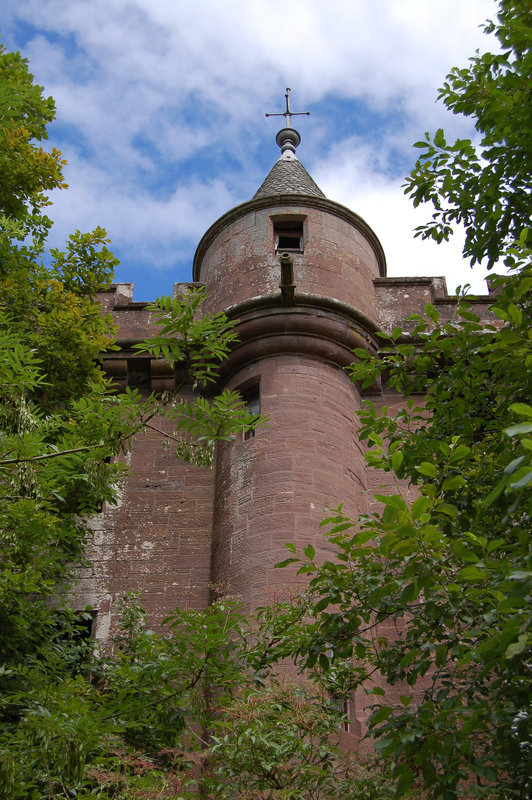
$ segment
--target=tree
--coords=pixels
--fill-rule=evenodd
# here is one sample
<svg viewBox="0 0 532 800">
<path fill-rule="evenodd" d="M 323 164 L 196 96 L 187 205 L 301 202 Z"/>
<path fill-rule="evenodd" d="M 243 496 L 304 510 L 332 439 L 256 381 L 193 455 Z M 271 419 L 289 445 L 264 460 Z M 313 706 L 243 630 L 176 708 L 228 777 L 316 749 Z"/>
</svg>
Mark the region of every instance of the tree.
<svg viewBox="0 0 532 800">
<path fill-rule="evenodd" d="M 70 235 L 65 249 L 46 251 L 46 236 L 52 222 L 45 214 L 49 190 L 64 188 L 61 153 L 46 151 L 40 144 L 54 115 L 54 104 L 33 81 L 25 60 L 0 48 L 0 166 L 2 170 L 0 202 L 0 798 L 69 796 L 69 785 L 82 781 L 87 759 L 109 727 L 109 709 L 99 708 L 90 678 L 91 649 L 83 640 L 83 619 L 78 619 L 66 600 L 73 571 L 82 561 L 89 517 L 106 501 L 113 503 L 124 469 L 120 460 L 136 433 L 165 413 L 175 422 L 178 455 L 206 465 L 211 457 L 213 444 L 258 423 L 234 392 L 181 405 L 172 397 L 151 397 L 144 401 L 134 390 L 117 395 L 101 369 L 100 356 L 113 342 L 115 331 L 111 317 L 102 314 L 95 294 L 110 285 L 116 260 L 106 245 L 110 244 L 103 229 Z M 158 301 L 154 306 L 167 335 L 172 335 L 169 358 L 182 364 L 183 376 L 207 395 L 217 365 L 226 354 L 235 334 L 224 315 L 201 315 L 202 293 L 193 290 L 184 297 Z M 157 337 L 144 348 L 157 357 L 161 349 Z"/>
<path fill-rule="evenodd" d="M 57 641 L 41 651 L 37 660 L 28 663 L 24 683 L 4 697 L 13 705 L 22 703 L 19 694 L 24 690 L 23 712 L 16 728 L 11 722 L 0 734 L 0 797 L 4 800 L 47 797 L 113 800 L 130 800 L 137 797 L 233 800 L 334 800 L 340 795 L 348 800 L 362 800 L 369 795 L 377 800 L 392 800 L 393 788 L 389 773 L 359 753 L 342 754 L 337 745 L 343 719 L 343 704 L 329 692 L 329 682 L 315 671 L 312 680 L 294 682 L 277 678 L 270 670 L 254 670 L 257 652 L 264 654 L 271 639 L 272 618 L 268 613 L 259 621 L 244 616 L 240 603 L 226 596 L 202 611 L 178 609 L 167 618 L 164 630 L 158 633 L 145 629 L 144 613 L 131 594 L 122 603 L 122 623 L 113 654 L 101 655 L 70 640 L 71 656 L 77 656 L 77 668 L 65 669 L 65 640 L 58 655 Z"/>
<path fill-rule="evenodd" d="M 532 23 L 530 7 L 526 0 L 502 0 L 496 22 L 486 23 L 485 33 L 495 33 L 501 52 L 477 54 L 466 68 L 453 68 L 438 95 L 449 110 L 472 118 L 480 137 L 479 144 L 474 144 L 467 138 L 448 143 L 441 128 L 433 137 L 429 133 L 414 145 L 423 151 L 404 188 L 416 207 L 423 203 L 431 203 L 435 209 L 431 220 L 417 229 L 422 238 L 432 238 L 439 242 L 452 235 L 452 224 L 458 222 L 464 226 L 466 234 L 464 256 L 470 258 L 472 265 L 485 259 L 489 268 L 506 255 L 508 249 L 530 223 L 530 203 L 529 184 L 532 165 L 532 148 L 530 137 L 532 122 L 529 88 L 532 77 L 532 58 L 530 43 Z"/>
<path fill-rule="evenodd" d="M 43 212 L 48 203 L 47 190 L 64 187 L 60 152 L 47 152 L 37 143 L 46 137 L 46 126 L 54 117 L 54 104 L 33 81 L 24 58 L 0 49 L 0 157 L 3 179 L 0 194 L 0 471 L 0 614 L 2 625 L 0 652 L 6 664 L 32 651 L 55 623 L 46 599 L 68 577 L 70 565 L 81 558 L 86 528 L 84 517 L 104 499 L 112 500 L 122 467 L 107 462 L 119 453 L 132 428 L 118 401 L 113 398 L 98 363 L 99 353 L 111 343 L 114 330 L 110 319 L 100 314 L 94 293 L 109 283 L 116 260 L 108 249 L 104 230 L 70 236 L 66 251 L 52 250 L 49 270 L 42 264 L 50 221 Z"/>
<path fill-rule="evenodd" d="M 492 322 L 483 326 L 469 297 L 459 297 L 454 318 L 445 322 L 430 303 L 410 333 L 397 329 L 389 336 L 381 335 L 382 349 L 376 359 L 359 349 L 350 376 L 369 388 L 378 375 L 406 399 L 403 410 L 394 416 L 367 403 L 361 414 L 361 436 L 368 443 L 368 465 L 385 472 L 396 490 L 376 495 L 383 512 L 354 521 L 345 517 L 340 507 L 326 522 L 329 540 L 337 547 L 337 559 L 318 566 L 309 550 L 302 559 L 301 572 L 311 575 L 307 612 L 315 618 L 307 627 L 308 639 L 295 642 L 295 654 L 307 669 L 317 662 L 325 668 L 355 659 L 350 675 L 343 674 L 342 690 L 363 687 L 375 700 L 369 728 L 379 754 L 393 763 L 398 795 L 406 793 L 419 775 L 432 797 L 530 798 L 530 770 L 531 586 L 530 534 L 532 503 L 532 267 L 528 242 L 530 150 L 530 113 L 525 101 L 530 81 L 530 10 L 527 4 L 503 0 L 497 22 L 487 26 L 500 40 L 504 53 L 476 55 L 467 70 L 452 70 L 440 95 L 453 111 L 474 116 L 483 137 L 478 151 L 469 140 L 447 145 L 442 131 L 424 144 L 425 152 L 408 179 L 407 190 L 416 203 L 432 202 L 437 210 L 422 234 L 440 239 L 449 235 L 448 222 L 457 219 L 466 225 L 465 257 L 503 259 L 510 273 L 492 278 Z M 401 489 L 406 483 L 416 486 L 419 498 L 408 504 Z M 398 702 L 383 685 L 404 690 Z M 393 638 L 382 633 L 384 621 L 398 632 Z"/>
<path fill-rule="evenodd" d="M 0 45 L 0 167 L 2 175 L 2 186 L 0 190 L 0 209 L 2 230 L 10 232 L 30 231 L 34 238 L 32 244 L 36 247 L 41 245 L 52 223 L 41 211 L 50 203 L 45 192 L 59 188 L 66 188 L 62 173 L 63 161 L 60 152 L 55 149 L 49 152 L 35 143 L 47 138 L 46 126 L 55 118 L 55 104 L 51 97 L 42 97 L 43 87 L 34 84 L 25 59 L 18 53 L 10 53 Z M 1 244 L 9 250 L 8 242 L 3 238 Z"/>
</svg>

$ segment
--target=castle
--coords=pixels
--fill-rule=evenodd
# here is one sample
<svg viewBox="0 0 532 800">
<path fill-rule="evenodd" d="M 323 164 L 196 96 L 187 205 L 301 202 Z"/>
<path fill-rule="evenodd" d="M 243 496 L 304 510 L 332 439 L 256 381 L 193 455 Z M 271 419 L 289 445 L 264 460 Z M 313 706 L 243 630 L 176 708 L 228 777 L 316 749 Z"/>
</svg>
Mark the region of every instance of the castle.
<svg viewBox="0 0 532 800">
<path fill-rule="evenodd" d="M 126 591 L 138 590 L 150 624 L 155 625 L 177 605 L 207 606 L 212 584 L 227 586 L 253 609 L 298 582 L 294 571 L 273 569 L 276 562 L 286 559 L 286 541 L 302 547 L 311 542 L 322 553 L 326 545 L 320 523 L 328 510 L 343 502 L 345 512 L 353 516 L 369 511 L 373 487 L 383 479 L 368 469 L 357 433 L 363 391 L 351 382 L 344 368 L 353 361 L 353 348 L 377 352 L 377 330 L 391 331 L 431 301 L 443 317 L 452 315 L 455 299 L 447 294 L 444 278 L 388 278 L 384 251 L 375 233 L 356 213 L 325 197 L 295 154 L 300 138 L 292 123 L 287 96 L 286 126 L 276 136 L 282 154 L 251 200 L 228 211 L 209 228 L 200 241 L 193 262 L 193 284 L 206 286 L 208 310 L 236 319 L 238 340 L 221 369 L 220 388 L 238 389 L 253 410 L 268 416 L 268 426 L 218 446 L 213 470 L 190 466 L 161 448 L 161 436 L 149 431 L 138 437 L 128 458 L 130 470 L 118 507 L 105 507 L 93 522 L 93 536 L 88 549 L 90 565 L 80 572 L 76 603 L 95 609 L 94 636 L 104 641 L 111 635 L 117 611 L 116 599 Z M 174 390 L 174 372 L 164 359 L 149 359 L 132 347 L 155 332 L 146 303 L 133 300 L 133 284 L 118 284 L 99 296 L 103 308 L 112 314 L 118 327 L 119 351 L 104 355 L 104 368 L 121 388 L 127 385 L 146 391 Z M 385 384 L 368 389 L 372 402 L 392 407 L 401 401 Z M 479 297 L 476 311 L 483 316 L 490 299 Z M 176 284 L 174 292 L 182 292 L 188 284 Z"/>
</svg>

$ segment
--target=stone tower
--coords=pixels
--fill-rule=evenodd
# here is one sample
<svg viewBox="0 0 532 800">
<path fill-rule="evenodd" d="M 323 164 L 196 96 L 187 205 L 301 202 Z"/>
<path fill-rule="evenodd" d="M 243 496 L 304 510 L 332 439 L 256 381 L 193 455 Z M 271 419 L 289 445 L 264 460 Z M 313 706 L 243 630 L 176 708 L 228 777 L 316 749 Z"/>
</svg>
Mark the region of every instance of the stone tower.
<svg viewBox="0 0 532 800">
<path fill-rule="evenodd" d="M 199 244 L 194 263 L 194 280 L 205 284 L 211 311 L 224 310 L 237 320 L 238 343 L 223 368 L 224 384 L 258 403 L 269 424 L 254 437 L 219 447 L 216 460 L 212 571 L 214 581 L 235 588 L 253 608 L 265 602 L 274 588 L 287 582 L 287 573 L 274 570 L 273 565 L 286 557 L 285 543 L 322 545 L 319 524 L 327 510 L 342 500 L 353 515 L 366 509 L 364 456 L 357 437 L 357 415 L 361 397 L 343 369 L 353 360 L 353 347 L 375 348 L 375 301 L 374 280 L 385 275 L 385 258 L 378 239 L 365 222 L 347 209 L 326 199 L 296 156 L 288 127 L 280 135 L 283 153 L 252 200 L 228 212 L 208 230 Z"/>
<path fill-rule="evenodd" d="M 104 508 L 93 524 L 94 536 L 88 554 L 91 565 L 79 576 L 78 606 L 91 605 L 96 611 L 95 637 L 105 639 L 112 630 L 116 598 L 126 591 L 138 590 L 152 626 L 177 605 L 206 606 L 212 584 L 221 585 L 242 596 L 250 609 L 267 602 L 286 586 L 297 587 L 295 571 L 274 569 L 274 564 L 286 557 L 285 543 L 312 544 L 319 553 L 326 549 L 320 522 L 340 501 L 351 516 L 367 510 L 372 481 L 357 434 L 361 389 L 350 382 L 344 368 L 353 360 L 353 347 L 376 351 L 376 330 L 390 330 L 431 301 L 443 315 L 451 314 L 455 299 L 447 295 L 444 278 L 387 278 L 385 257 L 377 236 L 359 215 L 325 197 L 295 154 L 300 138 L 289 122 L 276 136 L 282 154 L 252 199 L 226 213 L 208 229 L 198 245 L 193 268 L 193 283 L 206 285 L 209 310 L 224 311 L 237 322 L 238 341 L 222 369 L 219 388 L 239 389 L 250 405 L 268 417 L 268 424 L 250 437 L 241 437 L 219 446 L 213 471 L 188 466 L 162 450 L 159 437 L 148 432 L 137 440 L 130 456 L 130 471 L 118 508 Z M 131 348 L 154 330 L 145 303 L 132 301 L 132 284 L 119 284 L 99 297 L 103 307 L 115 316 L 120 351 L 104 357 L 106 369 L 119 385 L 157 391 L 173 388 L 173 373 L 164 361 L 144 357 Z M 372 401 L 391 406 L 399 400 L 384 387 L 374 387 Z M 479 311 L 489 301 L 479 297 Z"/>
</svg>

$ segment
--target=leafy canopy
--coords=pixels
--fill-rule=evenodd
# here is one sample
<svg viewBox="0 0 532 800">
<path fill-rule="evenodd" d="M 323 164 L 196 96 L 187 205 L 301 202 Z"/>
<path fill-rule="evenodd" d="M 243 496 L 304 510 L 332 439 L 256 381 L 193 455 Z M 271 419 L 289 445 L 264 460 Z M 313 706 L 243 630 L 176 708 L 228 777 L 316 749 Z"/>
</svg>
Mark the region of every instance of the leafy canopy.
<svg viewBox="0 0 532 800">
<path fill-rule="evenodd" d="M 450 238 L 454 223 L 463 224 L 466 234 L 464 256 L 470 258 L 471 265 L 486 259 L 488 268 L 507 256 L 507 249 L 530 223 L 530 178 L 532 162 L 530 86 L 532 82 L 532 53 L 530 49 L 532 34 L 532 13 L 528 0 L 502 0 L 496 21 L 485 24 L 485 33 L 495 34 L 500 50 L 494 53 L 475 54 L 467 67 L 452 69 L 438 95 L 450 112 L 473 118 L 479 137 L 478 144 L 464 138 L 448 143 L 442 129 L 415 144 L 422 152 L 405 185 L 405 191 L 416 206 L 429 202 L 435 209 L 431 220 L 417 229 L 417 235 L 441 241 Z"/>
<path fill-rule="evenodd" d="M 50 203 L 45 192 L 67 187 L 63 180 L 62 168 L 65 164 L 60 152 L 54 148 L 49 152 L 36 143 L 47 138 L 47 125 L 55 118 L 55 104 L 51 97 L 43 97 L 43 88 L 33 83 L 33 76 L 29 73 L 27 60 L 21 57 L 20 53 L 10 53 L 0 44 L 0 171 L 2 178 L 0 189 L 0 229 L 10 229 L 22 238 L 29 232 L 34 236 L 34 244 L 38 246 L 42 244 L 52 223 L 41 211 Z"/>
</svg>

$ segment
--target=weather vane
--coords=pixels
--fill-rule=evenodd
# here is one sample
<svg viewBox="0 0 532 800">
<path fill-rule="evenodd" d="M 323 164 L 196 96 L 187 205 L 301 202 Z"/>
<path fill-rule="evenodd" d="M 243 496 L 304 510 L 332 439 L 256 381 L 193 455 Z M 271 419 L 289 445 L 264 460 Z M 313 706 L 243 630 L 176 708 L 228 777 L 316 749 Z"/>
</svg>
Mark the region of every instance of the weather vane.
<svg viewBox="0 0 532 800">
<path fill-rule="evenodd" d="M 274 113 L 266 113 L 265 115 L 266 117 L 275 116 L 284 116 L 286 123 L 286 128 L 291 128 L 291 117 L 298 115 L 310 115 L 310 112 L 307 111 L 303 112 L 292 112 L 290 109 L 290 88 L 287 87 L 285 96 L 286 102 L 286 109 L 284 112 Z"/>
</svg>

